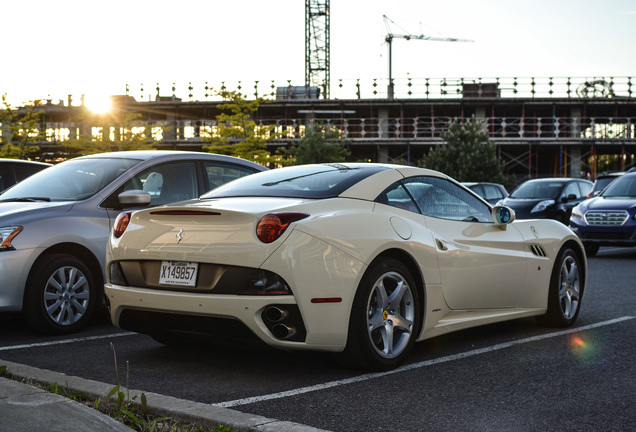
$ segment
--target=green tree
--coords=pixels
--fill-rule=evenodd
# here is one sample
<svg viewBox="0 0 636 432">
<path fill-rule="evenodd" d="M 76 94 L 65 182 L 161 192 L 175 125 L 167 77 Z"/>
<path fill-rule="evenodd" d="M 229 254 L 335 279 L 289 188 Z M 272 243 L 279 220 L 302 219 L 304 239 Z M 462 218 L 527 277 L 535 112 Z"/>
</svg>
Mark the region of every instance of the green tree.
<svg viewBox="0 0 636 432">
<path fill-rule="evenodd" d="M 316 123 L 312 123 L 306 127 L 303 136 L 299 139 L 298 144 L 290 146 L 286 151 L 289 156 L 289 163 L 293 165 L 320 163 L 327 163 L 342 162 L 346 161 L 350 154 L 344 143 L 342 131 L 334 127 L 329 127 Z"/>
<path fill-rule="evenodd" d="M 43 138 L 40 125 L 43 109 L 39 108 L 41 104 L 40 100 L 32 101 L 19 109 L 15 109 L 7 102 L 6 93 L 2 97 L 2 108 L 0 108 L 0 141 L 2 144 L 0 151 L 0 157 L 23 159 L 29 154 L 39 151 L 37 144 L 38 141 Z"/>
<path fill-rule="evenodd" d="M 203 139 L 211 144 L 202 148 L 209 152 L 234 156 L 264 164 L 268 163 L 270 153 L 267 149 L 267 142 L 275 137 L 274 126 L 263 126 L 256 123 L 252 117 L 260 105 L 266 101 L 262 97 L 252 101 L 248 101 L 238 92 L 223 90 L 217 93 L 227 102 L 217 106 L 223 113 L 216 117 L 218 125 L 212 136 Z"/>
<path fill-rule="evenodd" d="M 152 126 L 147 122 L 142 121 L 142 114 L 119 111 L 115 111 L 105 114 L 85 114 L 79 123 L 87 125 L 100 125 L 93 130 L 81 131 L 77 137 L 64 144 L 68 149 L 83 154 L 90 154 L 115 151 L 142 150 L 148 150 L 153 149 L 157 141 L 152 136 Z"/>
<path fill-rule="evenodd" d="M 464 123 L 453 121 L 450 125 L 448 131 L 441 135 L 445 142 L 444 144 L 431 148 L 428 153 L 419 161 L 418 165 L 427 168 L 443 172 L 458 181 L 465 182 L 492 182 L 508 185 L 509 181 L 503 174 L 503 162 L 497 157 L 495 145 L 489 141 L 489 134 L 480 122 L 473 118 Z"/>
</svg>

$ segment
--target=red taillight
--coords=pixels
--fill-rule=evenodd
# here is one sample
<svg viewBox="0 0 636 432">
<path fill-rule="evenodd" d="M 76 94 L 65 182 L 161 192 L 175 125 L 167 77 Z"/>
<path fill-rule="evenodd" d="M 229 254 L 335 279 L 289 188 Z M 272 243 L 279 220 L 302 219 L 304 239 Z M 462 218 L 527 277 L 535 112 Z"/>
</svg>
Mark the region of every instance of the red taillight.
<svg viewBox="0 0 636 432">
<path fill-rule="evenodd" d="M 264 243 L 270 243 L 279 238 L 291 223 L 308 217 L 310 215 L 303 213 L 280 213 L 276 214 L 268 214 L 262 217 L 260 221 L 258 222 L 256 230 L 257 237 Z"/>
<path fill-rule="evenodd" d="M 113 234 L 115 238 L 120 238 L 128 227 L 130 221 L 130 217 L 132 212 L 121 212 L 117 217 L 113 229 Z"/>
</svg>

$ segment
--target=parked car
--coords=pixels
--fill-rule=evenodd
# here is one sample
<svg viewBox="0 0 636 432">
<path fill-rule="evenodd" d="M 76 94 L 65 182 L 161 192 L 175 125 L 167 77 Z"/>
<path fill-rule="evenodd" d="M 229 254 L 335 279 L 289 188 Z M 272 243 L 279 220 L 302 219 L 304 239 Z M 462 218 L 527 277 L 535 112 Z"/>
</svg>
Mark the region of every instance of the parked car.
<svg viewBox="0 0 636 432">
<path fill-rule="evenodd" d="M 117 216 L 122 209 L 148 205 L 154 206 L 196 197 L 208 190 L 218 182 L 223 182 L 266 169 L 259 165 L 233 157 L 193 152 L 149 151 L 136 151 L 99 154 L 72 159 L 44 170 L 19 183 L 0 195 L 0 267 L 2 275 L 2 287 L 0 291 L 0 312 L 23 312 L 27 323 L 34 329 L 43 333 L 60 334 L 77 331 L 87 323 L 98 301 L 103 300 L 104 260 L 107 238 Z"/>
<path fill-rule="evenodd" d="M 555 219 L 566 225 L 568 224 L 572 208 L 585 199 L 593 184 L 588 180 L 569 178 L 545 178 L 541 179 L 532 179 L 525 182 L 512 191 L 508 197 L 502 200 L 498 204 L 510 207 L 515 211 L 517 219 Z"/>
<path fill-rule="evenodd" d="M 317 350 L 337 352 L 345 364 L 372 370 L 392 369 L 403 362 L 416 341 L 474 326 L 535 315 L 544 325 L 569 326 L 576 320 L 585 290 L 587 267 L 582 242 L 569 228 L 553 220 L 516 221 L 509 207 L 492 207 L 448 176 L 427 169 L 393 165 L 344 163 L 288 167 L 255 174 L 220 187 L 197 199 L 164 207 L 121 213 L 116 223 L 107 248 L 107 280 L 105 291 L 113 323 L 123 329 L 146 334 L 163 344 L 232 340 L 259 341 L 284 350 Z"/>
<path fill-rule="evenodd" d="M 493 205 L 505 198 L 509 195 L 506 189 L 503 185 L 495 183 L 483 182 L 464 182 L 463 185 L 471 189 L 488 202 Z"/>
<path fill-rule="evenodd" d="M 599 174 L 593 184 L 591 191 L 586 195 L 587 199 L 592 198 L 598 195 L 614 180 L 626 172 L 611 172 L 609 173 L 605 173 Z"/>
<path fill-rule="evenodd" d="M 628 173 L 619 177 L 608 185 L 601 194 L 589 200 L 584 201 L 574 208 L 570 220 L 570 227 L 583 241 L 588 257 L 596 254 L 601 246 L 620 246 L 631 247 L 636 246 L 636 173 Z"/>
<path fill-rule="evenodd" d="M 17 183 L 38 172 L 53 165 L 41 162 L 16 159 L 0 159 L 0 192 L 5 190 Z"/>
</svg>

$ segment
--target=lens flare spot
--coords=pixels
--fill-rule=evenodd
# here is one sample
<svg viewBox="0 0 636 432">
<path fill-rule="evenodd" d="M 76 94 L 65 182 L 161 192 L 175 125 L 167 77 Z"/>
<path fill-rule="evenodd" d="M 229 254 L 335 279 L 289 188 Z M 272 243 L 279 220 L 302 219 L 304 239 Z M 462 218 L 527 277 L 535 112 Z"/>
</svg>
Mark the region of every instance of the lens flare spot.
<svg viewBox="0 0 636 432">
<path fill-rule="evenodd" d="M 581 336 L 577 335 L 572 335 L 569 340 L 569 344 L 571 352 L 579 361 L 585 364 L 592 362 L 596 355 L 595 350 L 596 352 L 595 346 L 588 340 L 584 340 Z"/>
<path fill-rule="evenodd" d="M 586 348 L 587 344 L 579 337 L 578 336 L 574 336 L 571 341 L 573 345 L 583 348 Z"/>
</svg>

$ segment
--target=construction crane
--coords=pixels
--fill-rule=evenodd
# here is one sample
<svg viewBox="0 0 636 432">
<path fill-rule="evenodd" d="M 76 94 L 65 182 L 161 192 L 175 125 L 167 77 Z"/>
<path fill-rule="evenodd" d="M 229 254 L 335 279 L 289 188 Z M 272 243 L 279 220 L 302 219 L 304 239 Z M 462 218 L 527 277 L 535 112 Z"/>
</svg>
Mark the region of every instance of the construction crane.
<svg viewBox="0 0 636 432">
<path fill-rule="evenodd" d="M 419 40 L 453 42 L 474 42 L 473 40 L 456 38 L 440 37 L 433 37 L 422 34 L 417 35 L 409 34 L 393 34 L 390 27 L 389 23 L 392 23 L 397 26 L 397 24 L 391 20 L 385 15 L 383 16 L 387 32 L 385 39 L 388 45 L 388 57 L 389 55 L 388 64 L 389 77 L 388 92 L 388 99 L 394 99 L 394 86 L 392 74 L 392 42 L 394 38 L 402 38 L 408 40 L 414 39 Z"/>
</svg>

